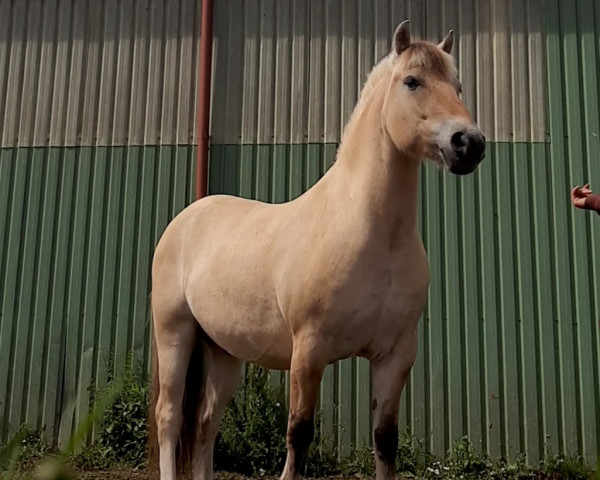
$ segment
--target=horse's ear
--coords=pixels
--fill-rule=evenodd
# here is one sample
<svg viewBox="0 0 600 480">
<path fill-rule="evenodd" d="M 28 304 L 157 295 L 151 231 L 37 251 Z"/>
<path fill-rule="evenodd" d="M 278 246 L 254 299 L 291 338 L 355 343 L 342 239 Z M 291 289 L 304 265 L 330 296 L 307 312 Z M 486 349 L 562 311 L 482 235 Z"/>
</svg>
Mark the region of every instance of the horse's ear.
<svg viewBox="0 0 600 480">
<path fill-rule="evenodd" d="M 442 49 L 445 52 L 449 54 L 451 53 L 453 45 L 453 38 L 454 34 L 453 30 L 450 30 L 443 40 L 438 44 L 438 48 Z"/>
<path fill-rule="evenodd" d="M 401 23 L 397 27 L 394 34 L 393 47 L 394 51 L 399 55 L 410 46 L 410 39 L 409 20 L 406 20 Z"/>
</svg>

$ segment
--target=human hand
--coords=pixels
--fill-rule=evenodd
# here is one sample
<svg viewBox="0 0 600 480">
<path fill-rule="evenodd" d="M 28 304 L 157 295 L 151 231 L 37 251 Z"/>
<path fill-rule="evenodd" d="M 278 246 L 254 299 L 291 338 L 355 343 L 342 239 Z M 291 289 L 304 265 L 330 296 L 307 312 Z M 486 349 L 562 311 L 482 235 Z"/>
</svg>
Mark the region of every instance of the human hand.
<svg viewBox="0 0 600 480">
<path fill-rule="evenodd" d="M 589 183 L 587 183 L 581 188 L 578 186 L 574 187 L 571 191 L 570 195 L 572 204 L 577 208 L 584 209 L 585 207 L 586 198 L 593 193 L 589 187 Z"/>
</svg>

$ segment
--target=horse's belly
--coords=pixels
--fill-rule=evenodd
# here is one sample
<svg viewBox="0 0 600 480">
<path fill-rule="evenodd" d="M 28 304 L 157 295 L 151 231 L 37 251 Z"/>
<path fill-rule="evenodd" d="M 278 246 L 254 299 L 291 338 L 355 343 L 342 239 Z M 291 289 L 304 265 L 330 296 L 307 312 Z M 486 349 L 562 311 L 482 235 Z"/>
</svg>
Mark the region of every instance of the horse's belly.
<svg viewBox="0 0 600 480">
<path fill-rule="evenodd" d="M 245 308 L 233 300 L 216 305 L 212 308 L 205 302 L 202 307 L 196 308 L 191 305 L 194 315 L 207 335 L 218 345 L 226 351 L 237 358 L 273 369 L 289 369 L 292 352 L 292 340 L 289 328 L 279 313 L 272 308 Z"/>
</svg>

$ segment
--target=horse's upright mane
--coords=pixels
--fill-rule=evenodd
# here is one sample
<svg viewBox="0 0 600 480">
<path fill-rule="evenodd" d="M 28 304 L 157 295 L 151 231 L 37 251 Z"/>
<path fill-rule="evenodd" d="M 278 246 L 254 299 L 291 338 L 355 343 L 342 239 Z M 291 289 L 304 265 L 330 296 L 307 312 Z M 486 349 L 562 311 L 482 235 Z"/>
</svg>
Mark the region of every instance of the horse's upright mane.
<svg viewBox="0 0 600 480">
<path fill-rule="evenodd" d="M 392 70 L 393 54 L 388 54 L 374 66 L 368 75 L 366 80 L 360 93 L 359 98 L 352 115 L 353 116 L 359 111 L 364 108 L 365 99 L 379 81 L 385 76 L 391 74 Z"/>
<path fill-rule="evenodd" d="M 392 65 L 394 54 L 388 54 L 376 64 L 369 73 L 361 91 L 356 105 L 353 110 L 347 123 L 342 132 L 340 147 L 343 142 L 347 128 L 360 114 L 365 107 L 367 97 L 368 99 L 370 93 L 384 76 L 390 75 L 392 71 Z"/>
</svg>

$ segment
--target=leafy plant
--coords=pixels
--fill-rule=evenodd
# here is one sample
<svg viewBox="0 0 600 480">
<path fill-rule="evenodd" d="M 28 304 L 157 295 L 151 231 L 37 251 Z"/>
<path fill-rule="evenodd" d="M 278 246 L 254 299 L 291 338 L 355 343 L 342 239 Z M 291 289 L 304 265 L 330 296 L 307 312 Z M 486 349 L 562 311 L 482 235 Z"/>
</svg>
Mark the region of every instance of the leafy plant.
<svg viewBox="0 0 600 480">
<path fill-rule="evenodd" d="M 407 429 L 400 432 L 398 449 L 396 461 L 396 471 L 405 475 L 415 476 L 424 470 L 426 464 L 433 461 L 433 457 L 429 454 L 425 452 L 423 441 L 419 440 L 416 436 L 410 434 L 410 431 Z"/>
<path fill-rule="evenodd" d="M 287 408 L 285 404 L 285 396 L 282 390 L 273 388 L 269 380 L 268 371 L 255 365 L 248 365 L 243 383 L 226 409 L 220 428 L 215 448 L 215 468 L 251 475 L 275 475 L 280 474 L 286 459 L 287 451 L 285 442 L 287 427 Z M 341 472 L 341 465 L 332 439 L 325 438 L 321 432 L 322 417 L 318 411 L 315 416 L 315 437 L 308 450 L 303 475 L 315 477 L 334 474 Z"/>
<path fill-rule="evenodd" d="M 17 460 L 20 470 L 26 470 L 31 468 L 37 464 L 41 460 L 51 454 L 56 453 L 56 449 L 46 443 L 43 438 L 43 432 L 33 430 L 23 425 L 20 430 L 23 434 L 17 434 L 15 438 L 19 438 L 20 450 Z"/>
<path fill-rule="evenodd" d="M 130 368 L 124 374 L 124 386 L 112 404 L 104 413 L 102 421 L 102 427 L 99 432 L 98 443 L 105 455 L 116 463 L 122 463 L 137 468 L 144 466 L 146 459 L 146 446 L 148 433 L 147 428 L 147 415 L 149 391 L 148 385 L 140 380 L 141 375 Z"/>
<path fill-rule="evenodd" d="M 482 478 L 485 474 L 490 472 L 492 467 L 491 463 L 485 454 L 477 453 L 466 436 L 464 436 L 455 441 L 448 457 L 448 463 L 447 467 L 450 475 L 463 475 L 464 478 L 470 478 L 477 479 Z"/>
<path fill-rule="evenodd" d="M 47 445 L 44 441 L 41 433 L 33 430 L 26 426 L 22 426 L 13 437 L 0 451 L 0 468 L 6 471 L 0 476 L 1 480 L 14 480 L 17 471 L 24 472 L 30 471 L 34 466 L 38 465 L 36 477 L 40 480 L 74 480 L 74 475 L 67 466 L 67 460 L 87 436 L 106 408 L 112 402 L 122 385 L 116 380 L 97 400 L 89 413 L 69 439 L 67 446 L 59 451 Z"/>
<path fill-rule="evenodd" d="M 342 475 L 366 475 L 371 476 L 375 474 L 374 451 L 369 445 L 363 445 L 359 447 L 353 447 L 349 455 L 348 455 L 342 460 L 341 471 Z"/>
<path fill-rule="evenodd" d="M 333 440 L 324 436 L 322 427 L 323 421 L 321 412 L 316 411 L 314 423 L 315 429 L 315 434 L 313 442 L 309 446 L 303 471 L 303 476 L 318 477 L 340 473 L 341 467 L 338 456 L 338 452 Z"/>
<path fill-rule="evenodd" d="M 286 456 L 285 436 L 287 421 L 287 411 L 283 392 L 274 390 L 270 385 L 268 373 L 264 368 L 248 364 L 243 383 L 226 409 L 215 447 L 215 468 L 251 475 L 275 474 L 283 467 Z"/>
<path fill-rule="evenodd" d="M 548 458 L 540 463 L 540 470 L 548 479 L 573 480 L 591 480 L 594 472 L 581 456 L 569 456 L 560 455 Z"/>
<path fill-rule="evenodd" d="M 71 458 L 71 462 L 79 468 L 88 469 L 105 469 L 115 466 L 127 466 L 137 469 L 144 467 L 146 463 L 147 429 L 147 413 L 149 397 L 149 387 L 136 363 L 130 358 L 123 373 L 119 376 L 111 378 L 105 387 L 94 394 L 94 398 L 103 398 L 110 392 L 115 391 L 103 410 L 96 441 L 89 447 L 85 447 Z"/>
<path fill-rule="evenodd" d="M 5 472 L 0 475 L 0 480 L 9 479 L 13 477 L 20 459 L 23 446 L 23 443 L 27 437 L 28 431 L 25 427 L 21 427 L 9 441 L 0 448 L 0 472 Z"/>
<path fill-rule="evenodd" d="M 536 478 L 534 470 L 526 462 L 525 455 L 521 454 L 516 459 L 514 462 L 510 462 L 505 459 L 500 459 L 494 467 L 492 478 L 506 480 L 532 480 Z"/>
<path fill-rule="evenodd" d="M 64 449 L 59 451 L 44 443 L 42 434 L 23 427 L 0 450 L 0 476 L 0 480 L 13 480 L 15 476 L 30 472 L 37 463 L 43 462 L 36 471 L 36 480 L 71 480 L 75 477 L 68 467 L 68 463 L 81 470 L 109 470 L 116 467 L 144 468 L 146 457 L 148 388 L 139 369 L 130 361 L 123 374 L 110 380 L 107 386 L 93 396 L 94 403 L 90 413 L 79 426 Z M 243 384 L 226 410 L 215 448 L 215 468 L 255 476 L 280 475 L 287 454 L 285 442 L 287 423 L 287 410 L 284 393 L 281 389 L 273 388 L 267 370 L 248 364 Z M 427 453 L 422 441 L 406 431 L 400 433 L 397 457 L 397 471 L 404 478 L 429 480 L 592 480 L 593 469 L 579 456 L 549 456 L 535 468 L 528 465 L 523 454 L 510 462 L 505 460 L 493 461 L 484 453 L 477 452 L 467 438 L 463 437 L 454 442 L 444 459 L 437 459 Z M 315 423 L 315 438 L 309 449 L 303 475 L 315 477 L 338 475 L 373 476 L 375 468 L 373 450 L 369 445 L 355 446 L 341 459 L 334 439 L 322 434 L 322 415 L 317 411 Z M 88 447 L 84 446 L 94 426 L 98 431 L 95 443 Z"/>
</svg>

